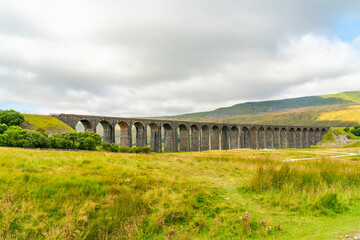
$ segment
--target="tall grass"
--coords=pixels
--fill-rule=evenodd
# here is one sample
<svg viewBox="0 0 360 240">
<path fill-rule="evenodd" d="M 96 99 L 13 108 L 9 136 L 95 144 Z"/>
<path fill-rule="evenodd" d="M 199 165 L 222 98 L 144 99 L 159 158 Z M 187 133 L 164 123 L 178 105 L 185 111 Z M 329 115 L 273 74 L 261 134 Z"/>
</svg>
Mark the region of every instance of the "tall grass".
<svg viewBox="0 0 360 240">
<path fill-rule="evenodd" d="M 294 211 L 311 213 L 317 215 L 325 215 L 344 212 L 350 207 L 353 199 L 357 199 L 360 188 L 360 169 L 358 165 L 340 162 L 328 161 L 317 161 L 293 164 L 287 163 L 280 166 L 266 165 L 259 165 L 255 174 L 250 177 L 247 190 L 263 196 L 264 201 L 269 203 L 273 206 L 281 206 Z"/>
</svg>

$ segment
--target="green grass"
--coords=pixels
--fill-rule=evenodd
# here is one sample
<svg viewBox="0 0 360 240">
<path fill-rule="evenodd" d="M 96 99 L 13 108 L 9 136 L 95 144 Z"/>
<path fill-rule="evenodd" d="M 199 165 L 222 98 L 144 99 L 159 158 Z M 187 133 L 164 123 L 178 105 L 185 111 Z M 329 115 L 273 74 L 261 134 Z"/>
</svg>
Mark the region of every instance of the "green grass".
<svg viewBox="0 0 360 240">
<path fill-rule="evenodd" d="M 321 142 L 324 143 L 335 143 L 336 141 L 333 134 L 334 134 L 335 131 L 331 128 L 330 128 L 328 132 L 323 135 L 322 138 Z M 339 132 L 338 130 L 337 132 Z"/>
<path fill-rule="evenodd" d="M 61 133 L 65 133 L 74 132 L 75 130 L 70 127 L 66 124 L 59 120 L 55 118 L 50 116 L 40 115 L 24 114 L 25 122 L 20 126 L 24 129 L 33 130 L 37 130 L 35 129 L 40 128 L 45 129 L 48 134 L 53 135 L 51 134 Z"/>
<path fill-rule="evenodd" d="M 345 234 L 358 231 L 360 208 L 360 167 L 357 156 L 329 159 L 345 149 L 326 148 L 318 148 L 294 150 L 243 150 L 150 154 L 121 154 L 97 152 L 45 151 L 0 148 L 0 239 L 194 239 L 335 239 Z M 315 158 L 314 160 L 291 162 L 283 162 L 284 159 Z M 360 148 L 346 148 L 347 152 L 359 152 Z"/>
</svg>

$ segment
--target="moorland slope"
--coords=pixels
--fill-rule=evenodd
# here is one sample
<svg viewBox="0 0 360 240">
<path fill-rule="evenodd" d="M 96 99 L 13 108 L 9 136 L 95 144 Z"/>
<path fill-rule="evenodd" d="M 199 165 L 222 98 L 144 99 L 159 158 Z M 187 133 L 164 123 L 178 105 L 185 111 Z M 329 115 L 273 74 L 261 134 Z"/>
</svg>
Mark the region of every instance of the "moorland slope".
<svg viewBox="0 0 360 240">
<path fill-rule="evenodd" d="M 229 107 L 220 108 L 212 111 L 186 114 L 174 116 L 167 116 L 162 118 L 178 120 L 218 122 L 222 122 L 242 124 L 273 124 L 296 125 L 309 125 L 320 126 L 322 125 L 338 127 L 360 125 L 360 91 L 353 91 L 335 94 L 288 99 L 271 101 L 253 102 L 239 104 Z"/>
</svg>

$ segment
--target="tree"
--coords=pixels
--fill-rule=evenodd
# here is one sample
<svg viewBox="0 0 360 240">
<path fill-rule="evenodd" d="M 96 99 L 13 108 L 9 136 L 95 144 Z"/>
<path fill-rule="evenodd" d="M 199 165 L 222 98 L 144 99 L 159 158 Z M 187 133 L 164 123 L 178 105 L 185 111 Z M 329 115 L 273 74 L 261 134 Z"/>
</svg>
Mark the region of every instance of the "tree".
<svg viewBox="0 0 360 240">
<path fill-rule="evenodd" d="M 8 126 L 17 126 L 21 124 L 25 120 L 23 115 L 18 112 L 17 112 L 13 110 L 6 110 L 0 112 L 0 124 L 5 124 Z"/>
</svg>

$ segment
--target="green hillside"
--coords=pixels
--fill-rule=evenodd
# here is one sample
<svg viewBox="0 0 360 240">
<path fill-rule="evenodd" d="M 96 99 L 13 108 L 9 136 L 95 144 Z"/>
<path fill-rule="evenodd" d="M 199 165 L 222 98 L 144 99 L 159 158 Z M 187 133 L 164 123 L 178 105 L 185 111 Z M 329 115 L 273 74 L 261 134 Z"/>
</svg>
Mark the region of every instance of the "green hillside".
<svg viewBox="0 0 360 240">
<path fill-rule="evenodd" d="M 351 92 L 345 92 L 336 94 L 316 96 L 280 100 L 259 102 L 253 102 L 238 104 L 230 107 L 220 108 L 212 111 L 164 117 L 170 119 L 197 121 L 222 122 L 244 124 L 244 123 L 261 124 L 276 124 L 299 125 L 319 125 L 340 126 L 355 125 L 360 124 L 360 91 L 355 91 Z"/>
<path fill-rule="evenodd" d="M 75 131 L 71 127 L 59 120 L 53 117 L 44 115 L 23 114 L 25 119 L 25 122 L 20 126 L 24 129 L 29 130 L 35 130 L 40 128 L 43 129 L 50 135 L 58 133 L 66 133 Z"/>
</svg>

